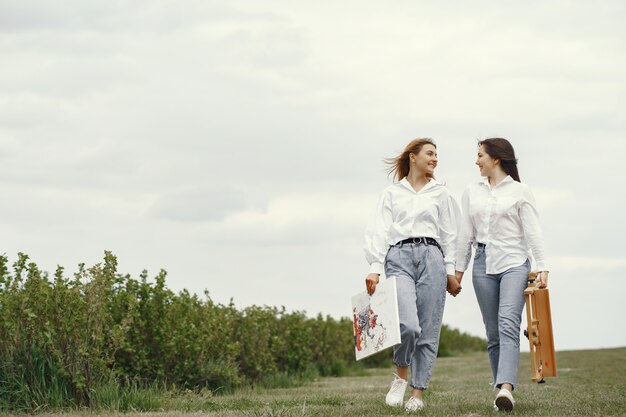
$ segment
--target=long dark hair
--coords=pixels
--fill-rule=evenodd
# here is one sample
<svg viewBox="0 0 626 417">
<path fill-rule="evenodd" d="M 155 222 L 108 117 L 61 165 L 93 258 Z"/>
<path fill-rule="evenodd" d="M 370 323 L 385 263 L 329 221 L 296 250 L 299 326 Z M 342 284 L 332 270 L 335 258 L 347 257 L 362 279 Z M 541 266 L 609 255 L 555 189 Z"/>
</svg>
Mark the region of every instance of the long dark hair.
<svg viewBox="0 0 626 417">
<path fill-rule="evenodd" d="M 428 138 L 420 138 L 411 141 L 402 153 L 396 157 L 385 159 L 384 162 L 390 166 L 388 171 L 390 175 L 393 174 L 394 178 L 399 181 L 408 175 L 410 168 L 410 153 L 417 155 L 425 144 L 433 145 L 436 149 L 436 146 L 432 139 Z M 427 177 L 434 178 L 434 176 L 426 173 Z"/>
<path fill-rule="evenodd" d="M 521 182 L 517 167 L 517 161 L 513 147 L 509 141 L 503 138 L 490 138 L 479 141 L 478 146 L 484 146 L 485 151 L 491 158 L 499 160 L 502 168 L 506 174 L 512 177 L 516 182 Z"/>
</svg>

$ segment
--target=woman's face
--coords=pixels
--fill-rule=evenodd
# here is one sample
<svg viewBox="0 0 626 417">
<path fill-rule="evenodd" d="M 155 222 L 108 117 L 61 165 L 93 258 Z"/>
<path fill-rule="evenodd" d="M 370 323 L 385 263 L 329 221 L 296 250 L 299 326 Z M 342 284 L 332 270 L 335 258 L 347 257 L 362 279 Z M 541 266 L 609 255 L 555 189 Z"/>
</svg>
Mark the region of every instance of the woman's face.
<svg viewBox="0 0 626 417">
<path fill-rule="evenodd" d="M 479 167 L 481 176 L 486 177 L 492 176 L 498 164 L 497 160 L 488 155 L 483 144 L 479 147 L 477 159 L 475 163 Z"/>
<path fill-rule="evenodd" d="M 428 144 L 424 144 L 420 150 L 417 154 L 413 154 L 411 159 L 415 162 L 415 166 L 419 172 L 422 172 L 426 174 L 433 175 L 438 162 L 437 154 L 435 146 Z"/>
</svg>

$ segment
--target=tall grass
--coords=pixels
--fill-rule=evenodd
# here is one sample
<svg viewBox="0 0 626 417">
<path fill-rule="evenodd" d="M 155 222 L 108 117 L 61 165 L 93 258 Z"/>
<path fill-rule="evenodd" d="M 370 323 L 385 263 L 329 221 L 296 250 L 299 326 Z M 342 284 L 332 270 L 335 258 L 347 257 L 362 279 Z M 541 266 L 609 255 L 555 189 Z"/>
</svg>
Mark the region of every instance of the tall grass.
<svg viewBox="0 0 626 417">
<path fill-rule="evenodd" d="M 103 262 L 88 268 L 81 264 L 71 277 L 60 266 L 51 277 L 21 252 L 10 267 L 6 255 L 0 256 L 0 410 L 20 411 L 88 407 L 118 411 L 159 409 L 168 392 L 201 392 L 222 393 L 250 385 L 281 387 L 301 384 L 318 376 L 339 376 L 363 366 L 390 366 L 389 351 L 358 363 L 354 362 L 352 323 L 348 318 L 337 319 L 327 316 L 307 317 L 304 312 L 287 312 L 284 308 L 251 306 L 238 311 L 233 304 L 216 304 L 206 292 L 202 297 L 185 291 L 175 294 L 166 287 L 166 272 L 162 270 L 150 281 L 146 270 L 136 279 L 117 272 L 117 257 L 106 251 Z M 484 349 L 484 341 L 443 328 L 440 352 L 447 355 L 464 349 Z"/>
</svg>

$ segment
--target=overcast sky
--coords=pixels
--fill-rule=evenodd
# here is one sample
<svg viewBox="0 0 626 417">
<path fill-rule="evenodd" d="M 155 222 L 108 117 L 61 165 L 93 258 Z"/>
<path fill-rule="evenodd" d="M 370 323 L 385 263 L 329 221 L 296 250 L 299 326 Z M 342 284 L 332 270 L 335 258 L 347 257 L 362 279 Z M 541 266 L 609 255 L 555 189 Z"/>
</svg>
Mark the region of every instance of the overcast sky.
<svg viewBox="0 0 626 417">
<path fill-rule="evenodd" d="M 208 291 L 213 300 L 224 303 L 268 305 L 338 317 L 350 315 L 350 296 L 363 289 L 368 268 L 362 251 L 363 231 L 381 192 L 390 182 L 381 159 L 396 155 L 413 137 L 432 137 L 438 143 L 439 163 L 436 174 L 459 200 L 466 183 L 480 179 L 475 160 L 477 138 L 506 136 L 517 149 L 521 179 L 532 186 L 540 211 L 551 268 L 550 287 L 557 350 L 626 346 L 624 294 L 626 290 L 624 159 L 626 152 L 626 6 L 622 0 L 595 2 L 561 1 L 442 3 L 405 0 L 391 2 L 355 1 L 122 1 L 102 0 L 48 1 L 0 0 L 0 249 L 14 262 L 19 251 L 27 253 L 42 269 L 53 272 L 58 263 L 73 273 L 78 263 L 96 264 L 109 249 L 119 258 L 119 271 L 137 276 L 145 267 L 153 277 L 162 268 L 168 271 L 168 286 L 174 290 Z M 483 325 L 468 274 L 460 297 L 447 299 L 444 323 L 482 337 Z"/>
</svg>

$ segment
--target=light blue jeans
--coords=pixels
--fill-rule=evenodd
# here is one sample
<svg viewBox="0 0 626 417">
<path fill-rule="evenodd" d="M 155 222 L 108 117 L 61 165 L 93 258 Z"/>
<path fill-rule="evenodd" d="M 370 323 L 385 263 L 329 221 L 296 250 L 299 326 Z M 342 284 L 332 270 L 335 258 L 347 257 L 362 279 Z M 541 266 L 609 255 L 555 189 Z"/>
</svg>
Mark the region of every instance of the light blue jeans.
<svg viewBox="0 0 626 417">
<path fill-rule="evenodd" d="M 485 261 L 486 257 L 484 247 L 478 246 L 476 253 L 473 268 L 473 285 L 482 315 L 486 330 L 488 354 L 493 374 L 493 383 L 495 387 L 500 388 L 502 384 L 509 383 L 514 387 L 517 383 L 520 352 L 520 330 L 522 313 L 525 302 L 524 295 L 530 270 L 530 263 L 528 259 L 524 264 L 509 269 L 499 274 L 487 274 Z"/>
<path fill-rule="evenodd" d="M 397 367 L 411 367 L 410 386 L 419 389 L 427 389 L 433 370 L 437 354 L 446 293 L 447 278 L 443 255 L 437 246 L 412 243 L 394 245 L 389 249 L 385 263 L 385 273 L 387 277 L 396 276 L 401 336 L 401 344 L 394 346 L 393 361 Z"/>
</svg>

